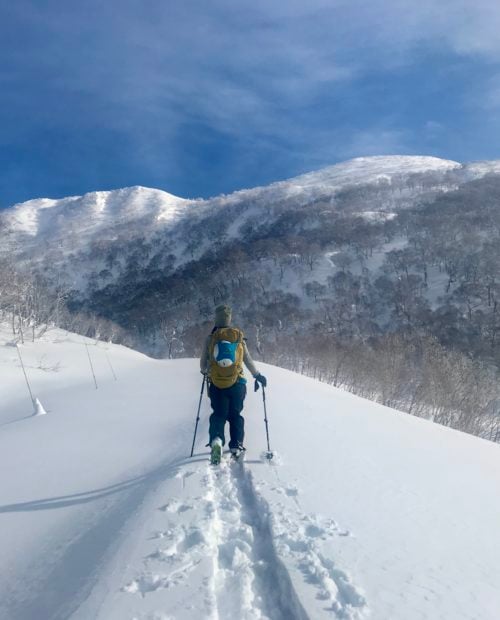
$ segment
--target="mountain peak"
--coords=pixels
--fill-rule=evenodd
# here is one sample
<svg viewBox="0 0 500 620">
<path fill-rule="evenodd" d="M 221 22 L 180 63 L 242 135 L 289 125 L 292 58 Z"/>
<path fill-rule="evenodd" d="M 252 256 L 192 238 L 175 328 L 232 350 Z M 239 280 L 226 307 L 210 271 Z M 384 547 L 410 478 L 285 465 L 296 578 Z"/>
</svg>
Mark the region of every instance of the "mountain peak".
<svg viewBox="0 0 500 620">
<path fill-rule="evenodd" d="M 171 227 L 180 219 L 192 213 L 191 206 L 212 206 L 218 210 L 226 205 L 235 205 L 250 200 L 264 206 L 275 202 L 303 205 L 315 200 L 332 198 L 341 189 L 358 185 L 372 184 L 382 180 L 391 183 L 403 177 L 421 173 L 434 173 L 445 176 L 451 170 L 463 171 L 463 181 L 481 177 L 491 172 L 500 172 L 500 162 L 479 162 L 463 165 L 457 162 L 430 156 L 400 155 L 383 156 L 359 157 L 265 186 L 242 190 L 206 200 L 192 200 L 179 197 L 162 190 L 137 185 L 111 190 L 88 192 L 81 196 L 72 196 L 60 199 L 40 198 L 18 204 L 2 213 L 2 220 L 9 237 L 5 244 L 7 251 L 21 247 L 25 250 L 42 242 L 48 244 L 55 242 L 73 252 L 86 247 L 92 239 L 115 238 L 120 235 L 132 235 L 141 230 L 145 233 L 155 227 Z"/>
<path fill-rule="evenodd" d="M 332 183 L 336 185 L 342 185 L 361 182 L 368 183 L 382 176 L 390 176 L 402 174 L 413 174 L 435 170 L 441 172 L 459 168 L 463 165 L 458 162 L 430 156 L 391 155 L 384 156 L 358 157 L 289 179 L 286 183 L 298 183 L 304 185 L 311 185 L 317 183 Z"/>
<path fill-rule="evenodd" d="M 235 202 L 243 198 L 280 200 L 302 196 L 306 199 L 310 199 L 325 192 L 334 192 L 347 186 L 373 183 L 382 178 L 389 179 L 395 176 L 416 174 L 435 171 L 441 173 L 445 173 L 451 170 L 463 168 L 462 163 L 430 156 L 402 155 L 385 155 L 382 156 L 358 157 L 267 185 L 249 189 L 243 189 L 226 196 L 220 196 L 212 199 L 227 202 Z M 476 176 L 481 176 L 480 170 Z"/>
<path fill-rule="evenodd" d="M 125 219 L 129 222 L 148 216 L 155 220 L 170 220 L 176 217 L 191 201 L 175 196 L 165 191 L 139 186 L 132 186 L 114 190 L 94 191 L 85 193 L 81 196 L 72 196 L 59 199 L 39 198 L 17 204 L 4 212 L 4 219 L 11 231 L 33 237 L 43 234 L 49 235 L 63 223 L 70 225 L 77 232 L 108 228 Z"/>
</svg>

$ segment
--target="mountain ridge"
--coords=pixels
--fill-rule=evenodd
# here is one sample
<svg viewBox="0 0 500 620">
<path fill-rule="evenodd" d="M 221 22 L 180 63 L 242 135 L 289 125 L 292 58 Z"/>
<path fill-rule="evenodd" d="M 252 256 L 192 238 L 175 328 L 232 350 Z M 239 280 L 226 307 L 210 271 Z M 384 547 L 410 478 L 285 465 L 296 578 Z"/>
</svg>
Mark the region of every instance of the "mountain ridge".
<svg viewBox="0 0 500 620">
<path fill-rule="evenodd" d="M 3 226 L 0 237 L 7 252 L 16 252 L 16 246 L 23 246 L 22 253 L 29 249 L 36 250 L 37 242 L 64 245 L 65 226 L 71 234 L 72 240 L 68 247 L 73 254 L 101 236 L 117 237 L 117 230 L 143 220 L 148 229 L 171 227 L 187 216 L 191 216 L 238 205 L 243 202 L 268 203 L 280 203 L 284 201 L 294 201 L 304 204 L 326 197 L 332 199 L 335 193 L 349 187 L 373 183 L 391 183 L 395 177 L 428 173 L 444 174 L 454 171 L 476 178 L 491 171 L 500 170 L 500 162 L 477 162 L 469 165 L 429 156 L 394 156 L 359 157 L 263 186 L 238 190 L 229 194 L 223 194 L 206 199 L 181 198 L 163 190 L 136 185 L 112 190 L 88 192 L 80 196 L 70 196 L 58 199 L 46 198 L 37 198 L 14 205 L 0 212 L 0 220 Z M 470 165 L 470 175 L 465 174 Z M 78 239 L 78 235 L 83 237 L 83 243 Z"/>
<path fill-rule="evenodd" d="M 27 208 L 28 233 L 0 228 L 1 289 L 11 292 L 2 296 L 0 310 L 22 331 L 55 321 L 76 331 L 118 341 L 157 357 L 196 355 L 200 334 L 209 332 L 214 305 L 227 301 L 264 359 L 293 369 L 312 368 L 336 384 L 383 402 L 496 441 L 500 440 L 500 418 L 497 414 L 500 323 L 500 162 L 482 162 L 465 165 L 433 158 L 395 156 L 357 159 L 291 180 L 206 201 L 188 201 L 151 189 L 137 187 L 61 201 L 61 210 Z M 438 383 L 428 377 L 441 374 L 444 367 L 449 369 Z M 461 368 L 467 368 L 467 376 L 456 383 Z M 393 358 L 397 352 L 399 372 L 394 372 Z"/>
<path fill-rule="evenodd" d="M 500 160 L 470 162 L 465 164 L 432 156 L 410 155 L 392 155 L 388 156 L 380 156 L 358 157 L 270 183 L 271 184 L 244 188 L 228 193 L 223 193 L 206 198 L 186 198 L 178 196 L 162 189 L 139 185 L 126 186 L 108 190 L 92 190 L 80 195 L 74 195 L 58 198 L 42 197 L 34 198 L 8 206 L 3 212 L 19 209 L 20 207 L 32 205 L 36 208 L 44 208 L 43 203 L 50 202 L 53 207 L 57 202 L 77 200 L 92 196 L 106 196 L 115 194 L 119 192 L 129 192 L 138 191 L 157 192 L 172 200 L 194 203 L 209 203 L 213 201 L 234 197 L 251 192 L 258 192 L 273 188 L 280 188 L 290 185 L 310 184 L 332 176 L 347 177 L 342 179 L 341 185 L 347 184 L 351 181 L 347 176 L 356 174 L 358 179 L 368 182 L 372 180 L 370 173 L 376 176 L 387 174 L 416 173 L 432 169 L 439 170 L 448 170 L 461 168 L 474 167 L 477 174 L 481 173 L 481 167 L 487 168 L 486 173 L 492 171 L 496 172 L 500 170 Z M 379 169 L 369 170 L 377 165 Z"/>
</svg>

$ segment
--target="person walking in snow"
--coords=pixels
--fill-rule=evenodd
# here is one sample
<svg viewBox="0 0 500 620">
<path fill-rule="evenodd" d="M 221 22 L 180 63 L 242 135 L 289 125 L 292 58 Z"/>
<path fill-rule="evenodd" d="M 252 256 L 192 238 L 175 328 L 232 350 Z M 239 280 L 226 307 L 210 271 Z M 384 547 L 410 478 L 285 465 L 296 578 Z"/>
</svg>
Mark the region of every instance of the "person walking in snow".
<svg viewBox="0 0 500 620">
<path fill-rule="evenodd" d="M 248 351 L 242 330 L 231 325 L 232 311 L 230 307 L 224 304 L 218 306 L 215 311 L 215 324 L 211 334 L 207 337 L 200 360 L 200 369 L 208 381 L 208 391 L 213 411 L 210 417 L 209 432 L 209 445 L 211 449 L 211 462 L 216 465 L 221 461 L 222 448 L 225 443 L 224 423 L 229 422 L 230 439 L 229 446 L 231 452 L 237 459 L 245 449 L 243 445 L 244 435 L 244 419 L 241 414 L 246 394 L 246 378 L 244 377 L 243 364 L 247 367 L 254 379 L 264 387 L 267 385 L 267 380 L 257 369 Z"/>
</svg>

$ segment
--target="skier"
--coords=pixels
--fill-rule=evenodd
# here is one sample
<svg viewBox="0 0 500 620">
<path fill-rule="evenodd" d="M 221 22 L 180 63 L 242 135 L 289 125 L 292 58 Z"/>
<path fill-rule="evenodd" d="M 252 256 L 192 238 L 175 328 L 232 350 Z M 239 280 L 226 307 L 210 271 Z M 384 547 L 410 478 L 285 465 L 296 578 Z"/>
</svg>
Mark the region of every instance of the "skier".
<svg viewBox="0 0 500 620">
<path fill-rule="evenodd" d="M 229 421 L 230 437 L 229 448 L 234 458 L 239 458 L 245 449 L 243 445 L 244 433 L 244 419 L 241 414 L 246 393 L 246 381 L 243 371 L 243 362 L 253 376 L 264 388 L 267 384 L 267 380 L 257 369 L 248 351 L 243 333 L 240 329 L 231 326 L 232 312 L 230 307 L 224 304 L 218 306 L 215 311 L 215 324 L 211 334 L 207 337 L 200 361 L 201 372 L 208 380 L 208 391 L 213 412 L 210 417 L 209 432 L 209 445 L 211 449 L 211 464 L 220 463 L 223 446 L 225 442 L 224 429 L 226 421 Z"/>
</svg>

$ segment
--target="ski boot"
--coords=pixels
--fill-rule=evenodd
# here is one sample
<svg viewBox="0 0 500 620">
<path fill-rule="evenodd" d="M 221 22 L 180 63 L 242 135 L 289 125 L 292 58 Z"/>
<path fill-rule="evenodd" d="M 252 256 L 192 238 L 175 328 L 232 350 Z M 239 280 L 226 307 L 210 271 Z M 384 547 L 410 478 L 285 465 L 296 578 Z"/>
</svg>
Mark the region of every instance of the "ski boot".
<svg viewBox="0 0 500 620">
<path fill-rule="evenodd" d="M 230 448 L 231 456 L 234 460 L 242 460 L 246 449 L 244 448 L 242 444 L 238 444 L 238 446 Z"/>
<path fill-rule="evenodd" d="M 221 461 L 222 453 L 222 441 L 219 437 L 215 437 L 212 441 L 210 445 L 211 449 L 210 462 L 213 465 L 219 465 Z"/>
</svg>

